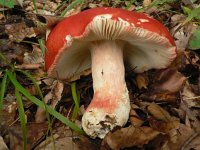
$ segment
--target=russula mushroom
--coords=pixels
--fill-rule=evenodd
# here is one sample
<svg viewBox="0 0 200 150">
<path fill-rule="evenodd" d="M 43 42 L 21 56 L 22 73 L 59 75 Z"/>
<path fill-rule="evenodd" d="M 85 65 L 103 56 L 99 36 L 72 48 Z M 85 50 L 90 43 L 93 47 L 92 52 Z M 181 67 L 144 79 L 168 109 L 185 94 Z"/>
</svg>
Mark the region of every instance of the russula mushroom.
<svg viewBox="0 0 200 150">
<path fill-rule="evenodd" d="M 133 68 L 136 73 L 140 73 L 150 69 L 159 69 L 166 68 L 176 58 L 176 47 L 174 41 L 169 32 L 161 23 L 145 14 L 125 10 L 116 8 L 93 8 L 79 13 L 64 19 L 52 30 L 47 39 L 46 44 L 47 50 L 45 56 L 45 65 L 49 76 L 61 79 L 71 79 L 79 76 L 91 69 L 92 73 L 94 94 L 91 102 L 82 118 L 82 127 L 87 134 L 93 138 L 98 137 L 102 138 L 112 129 L 117 126 L 124 126 L 129 118 L 130 104 L 129 96 L 125 80 L 125 70 L 124 63 L 126 63 Z"/>
</svg>

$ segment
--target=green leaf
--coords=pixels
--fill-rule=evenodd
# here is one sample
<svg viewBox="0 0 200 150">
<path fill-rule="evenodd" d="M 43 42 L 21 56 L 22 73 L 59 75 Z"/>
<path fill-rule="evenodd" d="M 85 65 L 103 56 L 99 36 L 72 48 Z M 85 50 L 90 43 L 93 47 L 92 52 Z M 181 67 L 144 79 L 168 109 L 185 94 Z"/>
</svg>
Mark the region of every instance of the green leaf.
<svg viewBox="0 0 200 150">
<path fill-rule="evenodd" d="M 52 138 L 52 140 L 54 141 L 54 138 L 52 132 L 53 131 L 52 126 L 52 121 L 49 114 L 47 110 L 47 106 L 45 102 L 44 103 L 44 98 L 41 90 L 39 84 L 38 86 L 37 82 L 33 76 L 27 71 L 22 70 L 20 69 L 15 70 L 18 71 L 24 74 L 24 76 L 25 74 L 27 78 L 31 81 L 32 81 L 32 82 L 34 85 L 43 103 L 45 107 L 46 115 L 48 122 L 48 132 L 49 130 Z M 55 143 L 53 141 L 53 143 L 54 145 L 52 146 L 55 146 Z"/>
<path fill-rule="evenodd" d="M 3 99 L 5 94 L 6 88 L 7 74 L 6 72 L 3 77 L 2 82 L 0 88 L 0 112 L 3 108 Z"/>
<path fill-rule="evenodd" d="M 42 39 L 38 39 L 38 41 L 40 48 L 42 52 L 43 57 L 44 56 L 45 50 L 45 46 L 44 42 L 45 44 L 44 39 L 40 38 Z"/>
<path fill-rule="evenodd" d="M 84 1 L 82 0 L 76 0 L 70 4 L 61 14 L 62 17 L 64 17 L 67 12 L 68 11 L 75 7 L 77 5 L 82 3 Z"/>
<path fill-rule="evenodd" d="M 189 15 L 192 11 L 190 8 L 183 6 L 182 8 L 185 14 Z"/>
<path fill-rule="evenodd" d="M 14 8 L 15 3 L 16 5 L 15 0 L 0 0 L 0 5 L 5 6 L 3 7 Z"/>
<path fill-rule="evenodd" d="M 192 20 L 192 19 L 197 18 L 195 19 L 200 19 L 200 6 L 198 7 L 197 8 L 192 10 L 188 15 L 188 16 L 184 22 L 183 24 L 185 24 Z"/>
<path fill-rule="evenodd" d="M 80 95 L 78 93 L 77 95 L 76 82 L 73 82 L 71 85 L 72 95 L 75 105 L 73 110 L 72 117 L 74 120 L 77 116 L 79 111 Z"/>
<path fill-rule="evenodd" d="M 45 109 L 45 107 L 44 103 L 35 97 L 30 94 L 16 79 L 12 72 L 11 71 L 7 71 L 8 76 L 11 81 L 16 88 L 18 88 L 19 91 L 32 102 L 38 106 L 44 109 Z M 62 122 L 67 125 L 72 129 L 77 132 L 81 134 L 84 134 L 84 131 L 78 127 L 75 123 L 72 122 L 64 116 L 49 106 L 46 106 L 46 108 L 49 114 L 50 114 Z"/>
<path fill-rule="evenodd" d="M 24 109 L 21 95 L 16 87 L 15 88 L 15 93 L 17 104 L 19 115 L 21 125 L 23 137 L 23 149 L 26 150 L 27 148 L 27 134 L 26 119 Z"/>
<path fill-rule="evenodd" d="M 34 8 L 37 14 L 38 14 L 38 9 L 36 4 L 36 0 L 32 0 Z"/>
<path fill-rule="evenodd" d="M 200 49 L 200 28 L 198 28 L 191 36 L 189 40 L 189 43 L 188 48 L 194 50 Z"/>
</svg>

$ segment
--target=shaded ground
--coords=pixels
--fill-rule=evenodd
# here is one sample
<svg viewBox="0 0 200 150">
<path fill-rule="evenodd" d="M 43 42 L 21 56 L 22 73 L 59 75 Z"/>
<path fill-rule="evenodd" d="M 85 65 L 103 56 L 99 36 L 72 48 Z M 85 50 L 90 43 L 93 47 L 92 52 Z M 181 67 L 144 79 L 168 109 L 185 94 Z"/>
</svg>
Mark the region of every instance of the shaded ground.
<svg viewBox="0 0 200 150">
<path fill-rule="evenodd" d="M 0 7 L 0 70 L 1 92 L 1 100 L 3 97 L 3 109 L 0 115 L 0 149 L 23 149 L 23 135 L 22 133 L 19 106 L 21 106 L 17 100 L 17 97 L 21 97 L 26 118 L 28 132 L 27 135 L 27 149 L 39 149 L 43 148 L 52 149 L 100 149 L 168 149 L 172 150 L 185 149 L 200 149 L 200 78 L 199 74 L 200 66 L 200 51 L 197 43 L 200 43 L 194 35 L 198 32 L 200 18 L 191 11 L 199 7 L 199 1 L 181 0 L 183 1 L 157 1 L 151 2 L 150 0 L 138 1 L 85 1 L 81 4 L 80 2 L 73 6 L 71 2 L 65 2 L 60 6 L 62 2 L 58 0 L 45 2 L 41 0 L 35 4 L 28 0 L 24 0 L 21 7 L 19 3 L 14 8 Z M 178 56 L 171 66 L 164 70 L 153 70 L 140 74 L 136 74 L 127 65 L 126 70 L 126 80 L 130 95 L 132 109 L 131 110 L 129 120 L 125 127 L 111 132 L 102 140 L 98 139 L 91 139 L 85 135 L 80 135 L 55 118 L 51 117 L 52 129 L 48 126 L 48 122 L 45 111 L 37 106 L 26 96 L 17 96 L 16 90 L 19 86 L 14 85 L 9 76 L 5 79 L 6 70 L 10 71 L 14 78 L 32 95 L 41 100 L 41 94 L 36 85 L 39 85 L 45 102 L 62 114 L 72 120 L 79 126 L 81 125 L 81 118 L 93 95 L 91 75 L 82 77 L 76 81 L 76 86 L 77 90 L 80 95 L 80 109 L 77 117 L 73 119 L 74 104 L 70 83 L 49 78 L 44 70 L 44 62 L 43 58 L 46 29 L 53 27 L 61 19 L 60 15 L 67 8 L 71 7 L 74 8 L 67 12 L 66 16 L 74 14 L 86 9 L 104 6 L 115 7 L 127 9 L 131 11 L 145 8 L 142 11 L 157 19 L 165 25 L 170 31 L 176 42 L 178 51 Z M 196 41 L 195 45 L 190 43 Z M 6 89 L 4 93 L 2 89 Z M 53 15 L 57 17 L 48 16 Z"/>
</svg>

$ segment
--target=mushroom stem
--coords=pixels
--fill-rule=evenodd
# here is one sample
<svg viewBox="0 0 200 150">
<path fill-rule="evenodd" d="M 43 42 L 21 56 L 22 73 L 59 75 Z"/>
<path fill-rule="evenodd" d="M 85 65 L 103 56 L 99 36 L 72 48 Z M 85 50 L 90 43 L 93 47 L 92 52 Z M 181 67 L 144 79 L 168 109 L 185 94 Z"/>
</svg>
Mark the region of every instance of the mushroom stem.
<svg viewBox="0 0 200 150">
<path fill-rule="evenodd" d="M 121 41 L 113 41 L 99 41 L 92 44 L 91 48 L 92 66 L 92 70 L 93 84 L 94 94 L 93 98 L 84 115 L 83 114 L 82 123 L 83 128 L 87 134 L 94 138 L 97 137 L 103 138 L 110 130 L 117 126 L 121 126 L 125 125 L 127 121 L 129 116 L 130 106 L 130 102 L 128 92 L 125 81 L 125 72 L 123 60 L 123 51 L 122 49 L 125 44 Z"/>
</svg>

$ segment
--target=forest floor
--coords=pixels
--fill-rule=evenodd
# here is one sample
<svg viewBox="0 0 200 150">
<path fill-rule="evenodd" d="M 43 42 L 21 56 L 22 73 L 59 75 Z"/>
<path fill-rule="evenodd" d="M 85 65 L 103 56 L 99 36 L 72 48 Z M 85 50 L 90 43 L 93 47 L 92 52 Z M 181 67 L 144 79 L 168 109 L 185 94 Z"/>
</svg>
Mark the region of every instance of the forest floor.
<svg viewBox="0 0 200 150">
<path fill-rule="evenodd" d="M 53 0 L 0 0 L 0 112 L 0 150 L 42 149 L 89 150 L 98 149 L 107 150 L 111 149 L 152 150 L 200 150 L 200 53 L 200 0 L 104 0 L 100 1 L 86 0 L 75 0 L 71 1 Z M 72 82 L 68 82 L 55 79 L 49 77 L 44 69 L 45 40 L 49 30 L 65 17 L 78 13 L 87 9 L 95 8 L 96 7 L 112 7 L 145 13 L 159 21 L 167 27 L 175 41 L 177 48 L 177 58 L 169 67 L 163 70 L 150 70 L 140 74 L 134 73 L 134 70 L 126 69 L 126 82 L 128 87 L 131 104 L 131 110 L 128 122 L 124 127 L 120 127 L 108 133 L 104 139 L 92 139 L 83 133 L 81 127 L 81 119 L 84 112 L 93 97 L 92 79 L 91 75 L 84 76 Z"/>
</svg>

